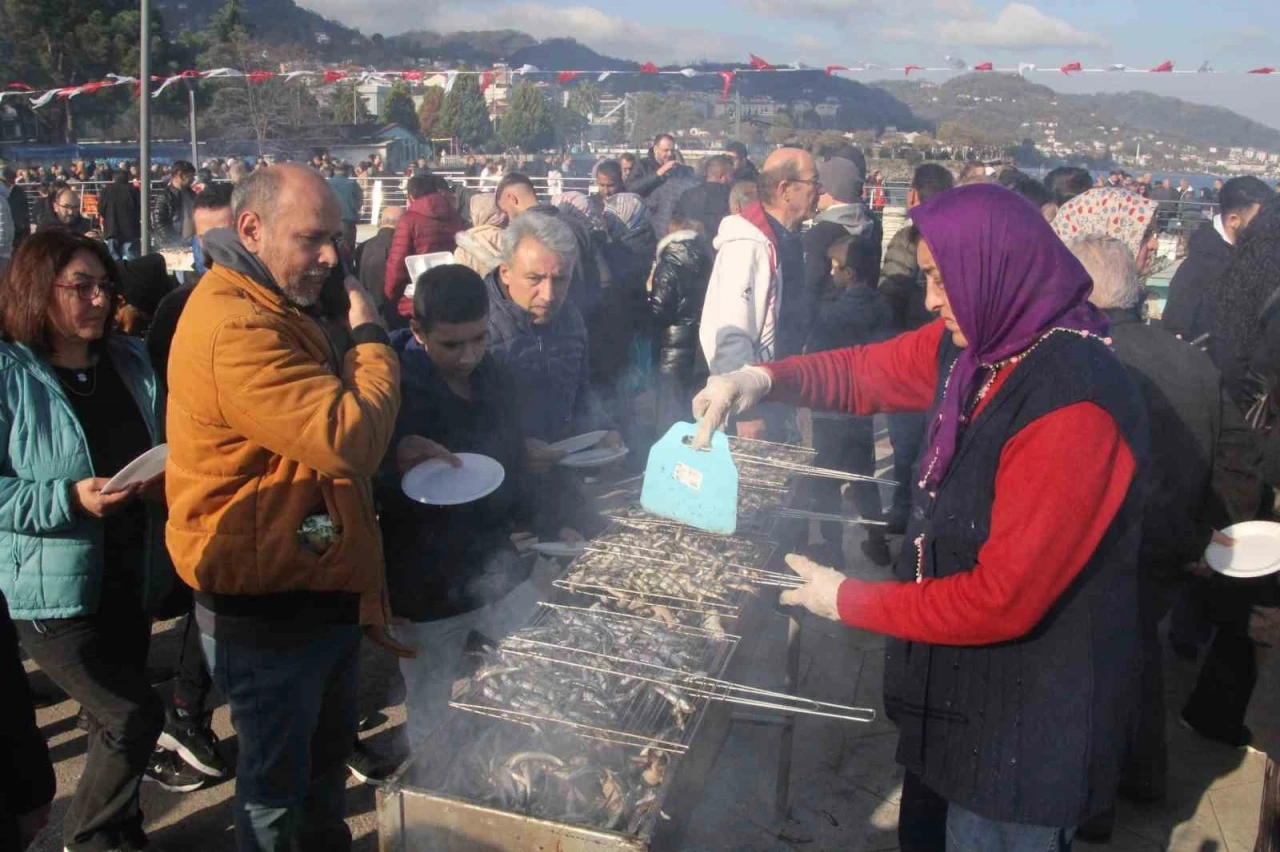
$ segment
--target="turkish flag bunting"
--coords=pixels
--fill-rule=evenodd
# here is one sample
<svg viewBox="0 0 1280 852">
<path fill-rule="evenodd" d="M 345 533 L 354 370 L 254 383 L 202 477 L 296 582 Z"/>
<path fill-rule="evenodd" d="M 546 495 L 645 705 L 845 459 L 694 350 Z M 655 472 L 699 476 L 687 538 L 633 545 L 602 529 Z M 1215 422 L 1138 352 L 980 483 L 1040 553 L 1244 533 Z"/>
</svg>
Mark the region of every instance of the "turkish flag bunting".
<svg viewBox="0 0 1280 852">
<path fill-rule="evenodd" d="M 926 70 L 923 66 L 915 65 L 907 65 L 904 70 L 904 74 L 909 76 L 912 70 L 922 71 Z"/>
<path fill-rule="evenodd" d="M 324 83 L 329 84 L 337 82 L 347 77 L 347 73 L 342 71 L 331 70 L 325 72 L 323 79 Z"/>
<path fill-rule="evenodd" d="M 1250 74 L 1271 74 L 1276 73 L 1276 68 L 1268 66 L 1258 67 L 1247 72 Z"/>
<path fill-rule="evenodd" d="M 847 67 L 842 65 L 827 65 L 826 68 L 826 75 L 829 76 L 836 71 L 846 71 L 851 70 Z"/>
<path fill-rule="evenodd" d="M 753 54 L 749 54 L 749 60 L 752 68 L 759 71 L 769 71 L 776 70 L 776 67 L 765 60 Z"/>
<path fill-rule="evenodd" d="M 651 61 L 641 65 L 639 69 L 640 73 L 651 74 L 658 74 L 660 69 Z"/>
<path fill-rule="evenodd" d="M 411 81 L 419 81 L 423 79 L 423 72 L 419 71 L 405 71 L 402 75 L 403 79 Z"/>
<path fill-rule="evenodd" d="M 266 71 L 252 71 L 245 74 L 248 81 L 252 83 L 261 83 L 273 78 L 276 75 L 272 72 Z"/>
<path fill-rule="evenodd" d="M 1165 62 L 1151 69 L 1151 73 L 1170 73 L 1174 70 L 1174 65 L 1172 61 L 1165 61 Z"/>
<path fill-rule="evenodd" d="M 580 72 L 574 71 L 562 71 L 557 74 L 556 79 L 557 83 L 562 85 L 572 81 L 579 76 Z"/>
<path fill-rule="evenodd" d="M 735 71 L 720 71 L 716 73 L 721 77 L 723 81 L 721 103 L 726 102 L 728 97 L 729 91 L 735 77 Z"/>
<path fill-rule="evenodd" d="M 973 70 L 980 72 L 989 72 L 995 70 L 992 62 L 988 61 L 975 66 Z"/>
<path fill-rule="evenodd" d="M 494 75 L 492 71 L 485 71 L 480 76 L 480 92 L 483 94 L 486 89 L 494 82 Z"/>
<path fill-rule="evenodd" d="M 1062 73 L 1068 75 L 1072 72 L 1082 72 L 1082 67 L 1081 62 L 1078 61 L 1070 63 L 1061 66 Z"/>
<path fill-rule="evenodd" d="M 24 91 L 34 91 L 33 87 L 27 84 L 20 82 L 13 82 L 6 84 L 5 88 Z"/>
</svg>

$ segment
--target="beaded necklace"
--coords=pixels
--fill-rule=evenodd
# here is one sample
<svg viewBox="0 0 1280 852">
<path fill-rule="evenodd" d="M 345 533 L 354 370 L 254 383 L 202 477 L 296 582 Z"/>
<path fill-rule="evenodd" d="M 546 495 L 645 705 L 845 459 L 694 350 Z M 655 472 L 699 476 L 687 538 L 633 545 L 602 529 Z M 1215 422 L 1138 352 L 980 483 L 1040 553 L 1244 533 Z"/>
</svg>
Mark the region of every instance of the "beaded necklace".
<svg viewBox="0 0 1280 852">
<path fill-rule="evenodd" d="M 1027 349 L 996 362 L 979 366 L 989 373 L 971 401 L 965 407 L 966 413 L 961 416 L 961 425 L 967 425 L 980 403 L 992 389 L 1001 370 L 1006 367 L 1015 365 L 1026 358 L 1051 335 L 1057 332 L 1074 334 L 1082 338 L 1099 337 L 1090 331 L 1060 327 L 1056 327 L 1048 330 L 1038 337 Z M 913 541 L 917 551 L 916 568 L 916 583 L 923 583 L 923 552 L 925 536 L 921 533 Z M 935 449 L 929 464 L 918 484 L 923 489 L 936 465 L 939 452 Z M 954 360 L 948 372 L 943 394 L 944 398 L 955 366 Z M 1107 345 L 1111 344 L 1110 338 L 1100 338 Z M 929 492 L 930 499 L 936 498 L 936 492 Z"/>
</svg>

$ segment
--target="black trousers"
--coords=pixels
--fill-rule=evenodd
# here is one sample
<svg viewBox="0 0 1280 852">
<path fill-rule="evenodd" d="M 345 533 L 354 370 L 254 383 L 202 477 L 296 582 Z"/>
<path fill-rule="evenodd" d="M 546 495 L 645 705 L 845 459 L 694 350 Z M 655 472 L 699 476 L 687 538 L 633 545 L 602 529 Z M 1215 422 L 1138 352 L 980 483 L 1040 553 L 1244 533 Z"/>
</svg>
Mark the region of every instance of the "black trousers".
<svg viewBox="0 0 1280 852">
<path fill-rule="evenodd" d="M 52 620 L 15 622 L 22 646 L 48 676 L 86 711 L 89 723 L 87 762 L 63 822 L 64 845 L 73 852 L 103 852 L 126 843 L 146 845 L 138 794 L 142 776 L 165 719 L 161 701 L 148 682 L 146 664 L 152 620 L 135 605 L 105 596 L 99 613 L 90 616 Z"/>
<path fill-rule="evenodd" d="M 923 784 L 919 777 L 908 770 L 905 774 L 901 797 L 898 830 L 900 852 L 946 852 L 946 828 L 948 809 L 947 801 Z"/>
<path fill-rule="evenodd" d="M 1214 576 L 1199 583 L 1211 624 L 1218 628 L 1202 666 L 1196 686 L 1183 710 L 1184 715 L 1198 728 L 1233 737 L 1241 733 L 1247 708 L 1255 686 L 1260 665 L 1280 637 L 1280 590 L 1273 576 L 1249 580 Z"/>
<path fill-rule="evenodd" d="M 182 620 L 183 639 L 178 663 L 175 674 L 173 701 L 175 709 L 181 709 L 195 719 L 203 720 L 206 713 L 206 706 L 213 683 L 201 646 L 200 634 L 193 612 L 189 610 Z"/>
</svg>

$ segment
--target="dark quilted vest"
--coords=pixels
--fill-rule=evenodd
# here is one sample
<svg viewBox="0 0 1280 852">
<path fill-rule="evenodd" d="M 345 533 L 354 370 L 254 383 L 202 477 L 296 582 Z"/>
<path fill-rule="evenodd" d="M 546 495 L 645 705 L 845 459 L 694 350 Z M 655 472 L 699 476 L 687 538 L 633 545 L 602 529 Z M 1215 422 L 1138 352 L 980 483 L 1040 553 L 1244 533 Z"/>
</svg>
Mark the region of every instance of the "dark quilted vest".
<svg viewBox="0 0 1280 852">
<path fill-rule="evenodd" d="M 886 710 L 900 728 L 898 760 L 944 798 L 992 820 L 1071 827 L 1112 804 L 1137 696 L 1138 640 L 1136 569 L 1142 515 L 1135 487 L 1086 567 L 1030 634 L 1008 643 L 978 647 L 956 647 L 891 640 L 887 643 L 884 694 Z M 901 581 L 916 581 L 918 536 L 923 536 L 923 576 L 940 578 L 971 570 L 988 535 L 997 469 L 1004 444 L 1033 420 L 1066 406 L 1090 400 L 1111 414 L 1141 467 L 1146 456 L 1147 426 L 1139 395 L 1123 367 L 1101 341 L 1057 332 L 1033 350 L 966 429 L 945 478 L 932 499 L 918 487 L 905 544 L 895 572 Z M 942 377 L 959 352 L 945 337 L 939 353 Z"/>
</svg>

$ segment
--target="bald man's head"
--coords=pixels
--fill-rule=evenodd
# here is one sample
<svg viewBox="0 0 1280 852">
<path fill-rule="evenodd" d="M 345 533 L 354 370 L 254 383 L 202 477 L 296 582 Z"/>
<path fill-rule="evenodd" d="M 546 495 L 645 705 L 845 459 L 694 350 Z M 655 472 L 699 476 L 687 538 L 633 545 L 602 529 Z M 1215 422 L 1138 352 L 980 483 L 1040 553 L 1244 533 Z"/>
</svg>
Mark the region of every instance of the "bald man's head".
<svg viewBox="0 0 1280 852">
<path fill-rule="evenodd" d="M 798 148 L 782 147 L 770 154 L 761 168 L 757 182 L 760 199 L 767 212 L 787 227 L 792 229 L 814 214 L 821 190 L 816 165 L 810 152 Z"/>
<path fill-rule="evenodd" d="M 334 243 L 342 234 L 340 212 L 337 199 L 324 180 L 314 170 L 294 164 L 282 164 L 260 169 L 245 177 L 234 189 L 232 204 L 236 231 L 245 249 L 258 257 L 270 272 L 275 284 L 293 304 L 303 307 L 315 304 L 325 281 L 339 262 Z"/>
<path fill-rule="evenodd" d="M 380 216 L 379 225 L 380 228 L 396 228 L 404 214 L 404 208 L 399 206 L 389 206 L 383 208 Z"/>
</svg>

